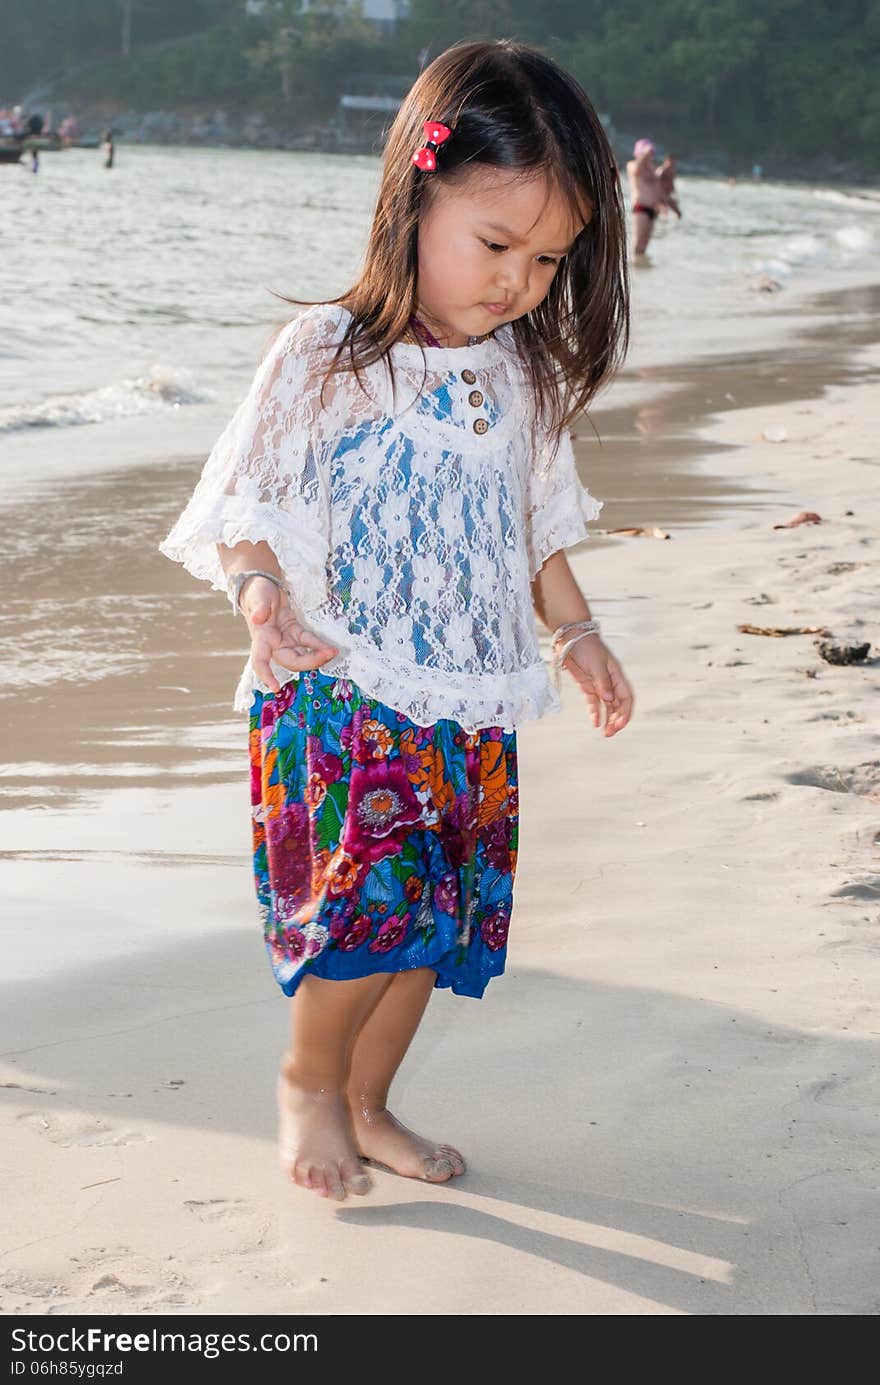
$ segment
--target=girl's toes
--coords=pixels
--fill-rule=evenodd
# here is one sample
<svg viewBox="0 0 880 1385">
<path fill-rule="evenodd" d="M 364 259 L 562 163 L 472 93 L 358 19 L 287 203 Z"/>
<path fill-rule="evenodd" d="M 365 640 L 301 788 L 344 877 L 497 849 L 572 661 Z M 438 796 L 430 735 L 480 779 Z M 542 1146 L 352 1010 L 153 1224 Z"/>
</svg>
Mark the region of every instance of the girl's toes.
<svg viewBox="0 0 880 1385">
<path fill-rule="evenodd" d="M 360 1196 L 366 1194 L 372 1186 L 371 1179 L 359 1161 L 357 1164 L 343 1164 L 340 1169 L 345 1188 L 351 1194 Z"/>
<path fill-rule="evenodd" d="M 325 1178 L 327 1193 L 328 1196 L 339 1201 L 345 1200 L 346 1196 L 346 1191 L 341 1178 L 337 1169 L 334 1167 L 325 1171 Z"/>
<path fill-rule="evenodd" d="M 466 1172 L 466 1164 L 462 1155 L 453 1147 L 446 1145 L 442 1145 L 438 1147 L 438 1155 L 444 1156 L 449 1160 L 455 1176 L 460 1175 Z"/>
<path fill-rule="evenodd" d="M 453 1175 L 453 1165 L 446 1155 L 441 1156 L 426 1156 L 423 1161 L 425 1171 L 423 1178 L 430 1182 L 447 1182 Z"/>
<path fill-rule="evenodd" d="M 323 1197 L 328 1197 L 328 1191 L 327 1184 L 323 1170 L 320 1167 L 314 1166 L 309 1170 L 309 1181 L 308 1186 L 320 1196 Z"/>
<path fill-rule="evenodd" d="M 308 1164 L 295 1160 L 290 1171 L 290 1176 L 293 1182 L 298 1186 L 305 1188 L 310 1188 L 309 1174 L 310 1172 Z"/>
</svg>

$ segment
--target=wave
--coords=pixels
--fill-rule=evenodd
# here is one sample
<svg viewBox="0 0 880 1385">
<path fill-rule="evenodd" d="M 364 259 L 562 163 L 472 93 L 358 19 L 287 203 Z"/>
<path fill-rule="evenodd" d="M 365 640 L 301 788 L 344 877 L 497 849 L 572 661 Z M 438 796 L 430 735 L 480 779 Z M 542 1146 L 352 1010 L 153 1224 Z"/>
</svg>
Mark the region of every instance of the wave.
<svg viewBox="0 0 880 1385">
<path fill-rule="evenodd" d="M 847 206 L 854 209 L 880 213 L 880 196 L 867 191 L 863 193 L 848 193 L 833 189 L 812 189 L 812 196 L 819 200 Z"/>
<path fill-rule="evenodd" d="M 183 405 L 204 403 L 216 398 L 212 391 L 197 388 L 189 371 L 155 364 L 147 374 L 79 394 L 53 396 L 38 402 L 0 408 L 0 433 L 32 428 L 64 427 L 100 423 L 179 408 Z"/>
<path fill-rule="evenodd" d="M 767 274 L 777 278 L 786 278 L 797 270 L 829 264 L 832 258 L 829 247 L 818 236 L 806 233 L 782 237 L 769 256 L 753 262 L 749 267 L 752 272 Z"/>
<path fill-rule="evenodd" d="M 870 250 L 873 245 L 875 238 L 871 229 L 862 226 L 850 225 L 838 229 L 835 233 L 835 240 L 847 250 L 854 251 Z"/>
</svg>

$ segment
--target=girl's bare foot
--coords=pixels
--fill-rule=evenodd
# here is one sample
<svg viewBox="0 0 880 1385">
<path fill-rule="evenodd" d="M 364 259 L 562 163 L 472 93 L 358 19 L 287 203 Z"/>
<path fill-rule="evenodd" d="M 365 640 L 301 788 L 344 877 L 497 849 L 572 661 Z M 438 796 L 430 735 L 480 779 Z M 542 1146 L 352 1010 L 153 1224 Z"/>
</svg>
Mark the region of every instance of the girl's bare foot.
<svg viewBox="0 0 880 1385">
<path fill-rule="evenodd" d="M 321 1196 L 344 1200 L 348 1194 L 363 1195 L 369 1191 L 371 1183 L 360 1162 L 351 1134 L 349 1109 L 344 1095 L 338 1090 L 311 1087 L 298 1073 L 291 1059 L 285 1055 L 281 1063 L 277 1086 L 279 1121 L 279 1153 L 282 1164 L 294 1183 L 301 1187 L 313 1190 Z"/>
<path fill-rule="evenodd" d="M 402 1175 L 431 1182 L 444 1182 L 465 1172 L 466 1166 L 463 1157 L 454 1147 L 421 1137 L 398 1121 L 386 1108 L 369 1108 L 355 1098 L 350 1098 L 356 1143 L 360 1154 Z"/>
</svg>

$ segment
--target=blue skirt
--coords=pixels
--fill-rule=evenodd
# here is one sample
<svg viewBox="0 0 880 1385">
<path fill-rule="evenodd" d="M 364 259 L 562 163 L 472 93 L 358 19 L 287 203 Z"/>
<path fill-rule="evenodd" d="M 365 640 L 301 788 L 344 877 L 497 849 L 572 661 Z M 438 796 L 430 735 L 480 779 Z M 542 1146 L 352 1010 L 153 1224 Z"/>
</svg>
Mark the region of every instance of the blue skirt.
<svg viewBox="0 0 880 1385">
<path fill-rule="evenodd" d="M 518 842 L 517 734 L 493 726 L 471 733 L 449 718 L 423 728 L 383 702 L 367 697 L 353 682 L 314 670 L 300 674 L 274 694 L 255 690 L 249 716 L 254 878 L 267 949 L 276 980 L 290 997 L 307 973 L 334 981 L 427 967 L 437 972 L 435 986 L 480 999 L 490 978 L 504 972 Z"/>
</svg>

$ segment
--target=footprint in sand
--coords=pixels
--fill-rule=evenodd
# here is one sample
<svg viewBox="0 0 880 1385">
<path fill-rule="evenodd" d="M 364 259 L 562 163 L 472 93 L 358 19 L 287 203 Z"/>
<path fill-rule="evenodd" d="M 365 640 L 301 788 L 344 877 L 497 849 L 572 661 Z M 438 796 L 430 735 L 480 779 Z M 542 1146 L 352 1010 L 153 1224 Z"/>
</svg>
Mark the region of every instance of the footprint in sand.
<svg viewBox="0 0 880 1385">
<path fill-rule="evenodd" d="M 190 1200 L 184 1201 L 184 1206 L 200 1220 L 207 1223 L 221 1222 L 250 1218 L 254 1210 L 248 1202 L 242 1199 L 219 1199 Z"/>
<path fill-rule="evenodd" d="M 4 1314 L 36 1312 L 46 1315 L 146 1313 L 185 1308 L 192 1310 L 200 1308 L 201 1298 L 186 1278 L 165 1260 L 159 1262 L 138 1254 L 126 1246 L 84 1247 L 66 1262 L 64 1276 L 48 1277 L 9 1270 L 0 1280 L 0 1309 Z"/>
<path fill-rule="evenodd" d="M 192 1293 L 190 1283 L 166 1262 L 158 1263 L 125 1247 L 115 1249 L 86 1252 L 80 1257 L 76 1288 L 91 1312 L 138 1312 L 154 1311 L 165 1305 L 198 1307 L 199 1296 Z"/>
<path fill-rule="evenodd" d="M 47 1302 L 64 1294 L 64 1287 L 55 1279 L 7 1269 L 0 1277 L 0 1312 L 5 1316 L 10 1316 L 17 1312 L 24 1312 L 38 1304 L 40 1313 L 48 1312 Z"/>
<path fill-rule="evenodd" d="M 804 1095 L 818 1105 L 827 1105 L 853 1109 L 863 1112 L 867 1115 L 875 1110 L 880 1096 L 880 1076 L 875 1071 L 848 1076 L 835 1073 L 828 1078 L 818 1080 L 805 1090 Z"/>
<path fill-rule="evenodd" d="M 831 792 L 852 794 L 876 802 L 880 802 L 880 761 L 869 761 L 846 769 L 836 766 L 815 766 L 786 776 L 789 783 L 821 788 Z M 857 904 L 874 903 L 880 898 L 880 875 L 866 875 L 861 878 L 849 881 L 832 891 L 828 896 L 830 900 L 847 900 Z"/>
<path fill-rule="evenodd" d="M 860 902 L 877 902 L 880 898 L 880 876 L 866 876 L 860 880 L 852 881 L 832 892 L 831 898 L 851 899 Z"/>
<path fill-rule="evenodd" d="M 839 793 L 850 793 L 868 798 L 873 801 L 880 801 L 880 761 L 868 761 L 847 769 L 836 766 L 818 766 L 810 767 L 786 776 L 788 783 L 816 787 Z"/>
<path fill-rule="evenodd" d="M 144 1132 L 114 1128 L 99 1118 L 89 1118 L 76 1115 L 59 1115 L 39 1111 L 23 1113 L 17 1117 L 18 1121 L 61 1147 L 91 1147 L 124 1146 L 151 1141 L 151 1137 Z"/>
<path fill-rule="evenodd" d="M 247 1200 L 235 1198 L 217 1198 L 213 1199 L 187 1200 L 182 1205 L 204 1225 L 216 1227 L 224 1233 L 222 1250 L 210 1249 L 203 1255 L 195 1258 L 206 1263 L 214 1263 L 231 1255 L 246 1257 L 276 1254 L 280 1242 L 277 1227 L 277 1217 L 273 1209 L 261 1208 Z"/>
<path fill-rule="evenodd" d="M 153 1293 L 153 1286 L 146 1284 L 135 1284 L 127 1283 L 116 1274 L 106 1273 L 99 1276 L 92 1284 L 89 1291 L 89 1295 L 108 1295 L 121 1296 L 127 1299 L 141 1299 Z"/>
</svg>

